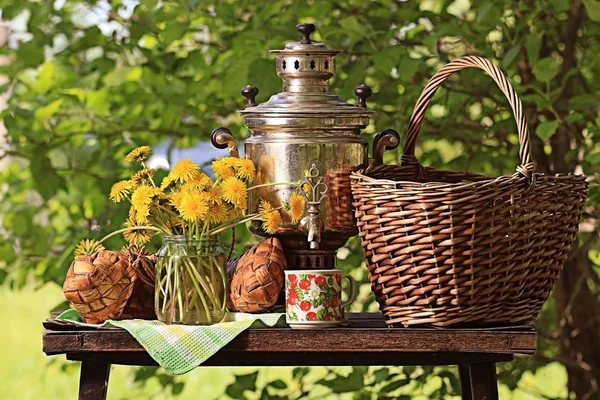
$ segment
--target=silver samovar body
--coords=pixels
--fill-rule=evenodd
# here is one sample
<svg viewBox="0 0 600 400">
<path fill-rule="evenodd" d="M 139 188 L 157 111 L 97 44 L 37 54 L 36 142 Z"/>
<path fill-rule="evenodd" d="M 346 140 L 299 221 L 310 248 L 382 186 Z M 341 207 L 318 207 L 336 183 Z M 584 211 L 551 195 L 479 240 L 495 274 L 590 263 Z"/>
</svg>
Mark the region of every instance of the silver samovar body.
<svg viewBox="0 0 600 400">
<path fill-rule="evenodd" d="M 284 50 L 272 50 L 276 55 L 277 74 L 283 79 L 283 92 L 273 95 L 266 103 L 256 104 L 258 89 L 249 85 L 241 91 L 247 101 L 247 107 L 240 111 L 245 124 L 251 131 L 251 136 L 245 140 L 245 155 L 253 160 L 258 170 L 253 186 L 265 185 L 249 192 L 249 211 L 256 212 L 261 198 L 278 207 L 285 205 L 294 190 L 293 184 L 268 186 L 269 183 L 307 181 L 303 186 L 307 199 L 307 207 L 305 215 L 298 225 L 292 225 L 286 212 L 282 210 L 282 223 L 275 235 L 282 241 L 289 269 L 314 268 L 335 268 L 336 252 L 351 237 L 358 234 L 353 212 L 350 179 L 350 173 L 368 165 L 368 143 L 359 133 L 366 127 L 373 112 L 366 108 L 366 101 L 372 90 L 362 84 L 354 90 L 359 99 L 356 105 L 348 103 L 329 90 L 328 81 L 336 72 L 335 56 L 342 50 L 329 49 L 323 44 L 309 39 L 315 28 L 313 24 L 298 24 L 297 29 L 302 36 L 301 41 L 287 44 Z M 227 128 L 217 128 L 212 132 L 211 141 L 217 148 L 229 148 L 231 154 L 237 155 L 235 140 Z M 375 140 L 382 143 L 382 150 L 396 147 L 399 141 L 396 131 L 385 130 Z M 254 221 L 251 228 L 257 235 L 268 236 L 262 229 L 259 221 Z"/>
</svg>

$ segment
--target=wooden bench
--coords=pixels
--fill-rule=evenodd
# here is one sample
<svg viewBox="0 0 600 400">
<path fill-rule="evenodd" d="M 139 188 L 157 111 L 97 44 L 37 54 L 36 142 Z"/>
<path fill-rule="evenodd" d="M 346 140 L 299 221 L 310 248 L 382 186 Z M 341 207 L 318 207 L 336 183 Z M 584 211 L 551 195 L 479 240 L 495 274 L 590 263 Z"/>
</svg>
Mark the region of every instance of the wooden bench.
<svg viewBox="0 0 600 400">
<path fill-rule="evenodd" d="M 492 400 L 498 398 L 495 363 L 512 359 L 514 355 L 533 355 L 536 349 L 536 330 L 530 326 L 518 326 L 507 328 L 463 329 L 444 329 L 422 328 L 390 329 L 386 327 L 382 315 L 378 313 L 347 313 L 349 326 L 323 330 L 294 330 L 290 328 L 255 329 L 243 333 L 207 361 L 203 366 L 365 366 L 458 365 L 463 399 Z M 146 366 L 157 365 L 140 344 L 125 330 L 114 328 L 89 328 L 51 319 L 44 321 L 43 350 L 46 355 L 66 354 L 67 360 L 82 361 L 80 376 L 79 399 L 97 400 L 106 398 L 110 368 L 111 364 Z"/>
</svg>

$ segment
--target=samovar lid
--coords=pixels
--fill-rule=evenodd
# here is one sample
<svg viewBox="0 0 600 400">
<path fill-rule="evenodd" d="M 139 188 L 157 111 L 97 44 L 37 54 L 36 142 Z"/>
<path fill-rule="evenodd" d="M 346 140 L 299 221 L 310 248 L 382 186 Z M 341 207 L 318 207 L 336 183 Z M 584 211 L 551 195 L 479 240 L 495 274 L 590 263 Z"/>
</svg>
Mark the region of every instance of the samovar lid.
<svg viewBox="0 0 600 400">
<path fill-rule="evenodd" d="M 257 126 L 315 126 L 353 128 L 364 128 L 369 123 L 369 117 L 374 112 L 366 109 L 366 100 L 373 92 L 363 84 L 355 89 L 358 99 L 358 105 L 350 104 L 337 95 L 329 91 L 328 81 L 336 72 L 335 56 L 342 50 L 328 48 L 325 44 L 313 40 L 309 37 L 315 30 L 315 24 L 299 24 L 295 27 L 302 36 L 301 41 L 288 43 L 284 50 L 270 50 L 277 56 L 276 63 L 277 74 L 283 79 L 283 92 L 273 95 L 267 102 L 257 105 L 255 99 L 259 90 L 253 86 L 248 86 L 241 91 L 248 101 L 247 107 L 239 112 L 244 116 L 244 123 L 250 128 Z"/>
</svg>

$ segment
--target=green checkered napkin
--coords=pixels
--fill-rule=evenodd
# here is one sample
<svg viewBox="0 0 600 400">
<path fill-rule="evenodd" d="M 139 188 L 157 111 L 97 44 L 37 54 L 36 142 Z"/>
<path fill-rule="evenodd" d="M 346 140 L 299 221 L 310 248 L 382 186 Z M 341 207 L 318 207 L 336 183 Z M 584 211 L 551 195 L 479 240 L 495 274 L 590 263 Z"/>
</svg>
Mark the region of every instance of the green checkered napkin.
<svg viewBox="0 0 600 400">
<path fill-rule="evenodd" d="M 176 374 L 183 374 L 200 365 L 226 345 L 238 335 L 247 329 L 251 328 L 280 327 L 286 326 L 284 313 L 259 314 L 227 313 L 223 321 L 218 324 L 207 326 L 177 325 L 168 325 L 161 322 L 137 319 L 116 321 L 107 321 L 100 326 L 111 326 L 125 329 L 143 346 L 154 360 L 169 373 Z M 72 321 L 83 325 L 98 326 L 84 323 L 80 315 L 74 310 L 66 310 L 57 319 Z"/>
</svg>

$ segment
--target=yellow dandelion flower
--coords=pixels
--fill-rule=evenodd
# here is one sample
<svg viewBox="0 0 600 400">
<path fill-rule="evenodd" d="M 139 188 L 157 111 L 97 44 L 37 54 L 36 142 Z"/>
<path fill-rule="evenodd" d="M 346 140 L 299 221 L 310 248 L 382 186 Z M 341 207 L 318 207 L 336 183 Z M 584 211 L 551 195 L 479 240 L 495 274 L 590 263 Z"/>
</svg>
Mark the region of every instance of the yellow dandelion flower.
<svg viewBox="0 0 600 400">
<path fill-rule="evenodd" d="M 237 160 L 236 171 L 237 169 L 237 177 L 247 181 L 251 181 L 255 178 L 256 170 L 253 161 L 248 158 L 241 158 Z"/>
<path fill-rule="evenodd" d="M 216 176 L 221 179 L 226 179 L 234 176 L 235 174 L 233 168 L 232 168 L 234 164 L 235 160 L 231 157 L 223 157 L 217 159 L 213 161 L 212 165 L 212 169 Z"/>
<path fill-rule="evenodd" d="M 125 158 L 126 161 L 131 163 L 132 162 L 143 162 L 146 158 L 146 157 L 151 151 L 151 147 L 149 146 L 142 146 L 136 148 L 129 153 Z"/>
<path fill-rule="evenodd" d="M 295 192 L 290 196 L 289 203 L 289 213 L 291 220 L 292 224 L 296 224 L 300 220 L 304 213 L 305 207 L 305 197 Z"/>
<path fill-rule="evenodd" d="M 190 192 L 188 193 L 184 193 L 181 203 L 178 209 L 183 219 L 190 222 L 197 222 L 205 219 L 209 210 L 208 203 L 205 198 L 201 193 L 197 192 Z"/>
<path fill-rule="evenodd" d="M 79 257 L 90 256 L 96 252 L 102 251 L 106 248 L 96 240 L 92 240 L 88 239 L 86 240 L 81 240 L 74 252 L 75 257 Z"/>
<path fill-rule="evenodd" d="M 142 185 L 136 189 L 133 193 L 131 198 L 131 202 L 136 209 L 140 206 L 144 205 L 148 205 L 152 202 L 152 198 L 156 196 L 160 193 L 160 189 L 145 185 Z"/>
<path fill-rule="evenodd" d="M 146 243 L 150 241 L 154 233 L 150 230 L 142 229 L 136 229 L 134 230 L 130 230 L 123 233 L 125 239 L 130 243 L 141 245 Z M 138 226 L 137 222 L 132 218 L 128 218 L 124 225 L 127 228 L 132 228 Z"/>
<path fill-rule="evenodd" d="M 182 201 L 184 192 L 182 191 L 177 191 L 179 192 L 174 192 L 169 195 L 169 203 L 174 207 L 178 209 L 180 207 L 181 201 Z"/>
<path fill-rule="evenodd" d="M 227 209 L 223 204 L 214 203 L 209 205 L 209 209 L 207 219 L 210 224 L 218 224 L 227 221 L 229 214 Z"/>
<path fill-rule="evenodd" d="M 221 187 L 223 193 L 222 198 L 226 201 L 232 204 L 237 208 L 244 209 L 246 208 L 247 198 L 247 190 L 246 186 L 244 182 L 235 177 L 231 177 L 226 179 L 222 182 Z"/>
<path fill-rule="evenodd" d="M 168 175 L 164 177 L 161 183 L 160 189 L 164 190 L 165 189 L 169 187 L 175 180 L 174 175 L 173 177 L 172 173 L 169 173 Z"/>
<path fill-rule="evenodd" d="M 152 177 L 154 176 L 155 170 L 150 168 L 145 168 L 141 170 L 134 174 L 130 180 L 134 187 L 137 187 L 145 184 L 146 183 L 150 183 Z"/>
<path fill-rule="evenodd" d="M 221 188 L 221 187 L 216 186 L 211 188 L 206 192 L 207 199 L 210 203 L 215 204 L 222 204 L 223 198 L 222 200 L 223 192 Z"/>
<path fill-rule="evenodd" d="M 149 223 L 148 218 L 150 213 L 150 209 L 149 205 L 143 204 L 135 207 L 135 211 L 134 218 L 136 223 L 140 225 L 144 225 L 148 223 Z"/>
<path fill-rule="evenodd" d="M 131 183 L 125 179 L 114 184 L 111 189 L 109 197 L 113 202 L 118 203 L 127 198 L 128 195 L 131 188 Z"/>
<path fill-rule="evenodd" d="M 278 229 L 281 223 L 281 215 L 278 210 L 272 210 L 261 217 L 263 222 L 262 227 L 264 231 L 270 234 L 275 234 Z"/>
<path fill-rule="evenodd" d="M 273 210 L 273 207 L 269 201 L 262 199 L 261 200 L 259 206 L 259 213 L 262 214 L 266 214 Z"/>
<path fill-rule="evenodd" d="M 206 189 L 212 187 L 214 183 L 210 177 L 206 174 L 202 172 L 188 182 L 185 184 L 198 189 Z"/>
<path fill-rule="evenodd" d="M 185 158 L 178 162 L 173 168 L 169 174 L 173 176 L 174 180 L 184 183 L 195 178 L 201 171 L 200 166 L 195 163 L 188 158 Z"/>
</svg>

